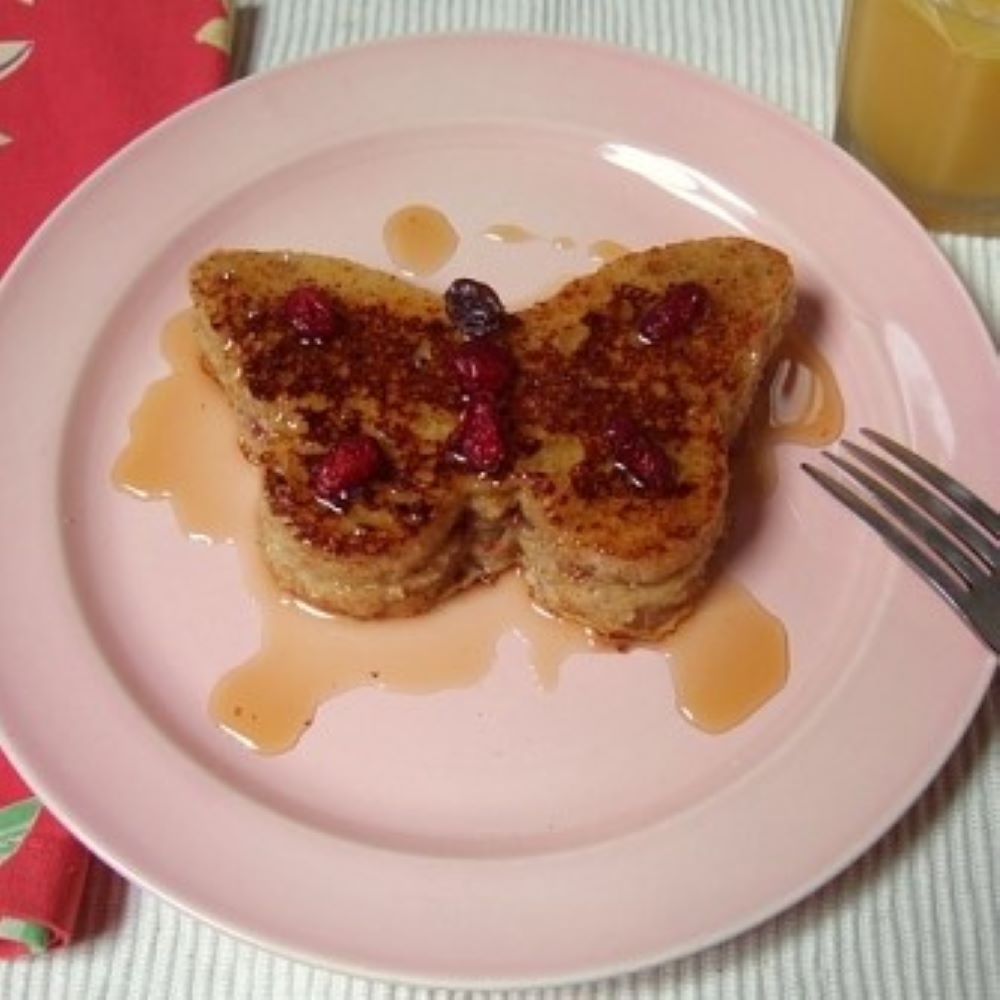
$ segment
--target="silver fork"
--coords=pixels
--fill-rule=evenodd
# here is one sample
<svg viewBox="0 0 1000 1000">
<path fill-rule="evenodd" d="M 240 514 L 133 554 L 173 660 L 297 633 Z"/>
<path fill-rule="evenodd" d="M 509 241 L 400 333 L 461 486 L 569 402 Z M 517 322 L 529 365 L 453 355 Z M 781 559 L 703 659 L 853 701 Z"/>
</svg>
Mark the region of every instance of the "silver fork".
<svg viewBox="0 0 1000 1000">
<path fill-rule="evenodd" d="M 921 574 L 994 652 L 1000 653 L 1000 513 L 935 465 L 877 431 L 863 427 L 860 432 L 915 475 L 870 450 L 844 440 L 840 447 L 868 469 L 828 451 L 822 454 L 858 482 L 889 516 L 841 481 L 808 463 L 801 463 L 805 472 L 880 534 L 908 565 Z"/>
</svg>

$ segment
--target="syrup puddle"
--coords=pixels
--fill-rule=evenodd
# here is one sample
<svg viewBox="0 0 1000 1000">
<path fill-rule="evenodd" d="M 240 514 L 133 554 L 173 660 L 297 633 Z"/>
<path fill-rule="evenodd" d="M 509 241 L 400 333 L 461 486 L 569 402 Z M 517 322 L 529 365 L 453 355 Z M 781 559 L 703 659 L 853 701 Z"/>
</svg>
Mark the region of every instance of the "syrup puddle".
<svg viewBox="0 0 1000 1000">
<path fill-rule="evenodd" d="M 734 480 L 761 498 L 774 493 L 778 477 L 775 444 L 790 443 L 816 448 L 824 447 L 836 441 L 842 433 L 844 420 L 844 403 L 834 372 L 825 358 L 803 331 L 793 328 L 787 332 L 772 361 L 769 382 L 757 398 L 747 424 L 748 447 L 741 449 L 736 458 Z"/>
<path fill-rule="evenodd" d="M 444 267 L 456 252 L 461 238 L 449 218 L 437 208 L 422 204 L 408 204 L 388 216 L 383 228 L 383 244 L 391 260 L 401 272 L 410 277 L 428 276 Z M 482 237 L 493 243 L 511 245 L 543 241 L 560 253 L 567 253 L 577 248 L 577 242 L 573 237 L 562 235 L 549 238 L 516 223 L 494 223 L 481 232 Z M 596 264 L 605 264 L 630 252 L 630 248 L 614 240 L 599 239 L 586 246 L 587 257 Z"/>
<path fill-rule="evenodd" d="M 518 575 L 512 572 L 493 585 L 475 587 L 428 614 L 408 619 L 364 622 L 318 613 L 278 593 L 259 555 L 255 530 L 260 474 L 239 452 L 235 421 L 219 389 L 201 369 L 190 309 L 174 318 L 163 331 L 162 348 L 172 372 L 149 387 L 130 423 L 130 439 L 111 473 L 116 485 L 142 499 L 169 499 L 183 531 L 199 541 L 234 541 L 240 554 L 245 579 L 262 617 L 260 651 L 222 677 L 211 695 L 209 713 L 218 725 L 261 754 L 281 753 L 294 746 L 322 704 L 340 692 L 365 685 L 409 693 L 427 693 L 472 685 L 491 667 L 499 639 L 512 632 L 521 639 L 541 689 L 555 688 L 561 665 L 575 653 L 598 652 L 611 657 L 622 655 L 594 643 L 584 630 L 535 609 Z M 658 650 L 664 653 L 673 677 L 677 707 L 684 718 L 705 732 L 720 733 L 744 721 L 784 687 L 789 669 L 785 628 L 738 583 L 722 578 L 700 600 L 697 610 Z M 823 443 L 838 430 L 843 408 L 833 375 L 822 356 L 801 337 L 793 337 L 780 355 L 770 399 L 772 439 Z M 800 388 L 808 375 L 810 392 Z"/>
<path fill-rule="evenodd" d="M 768 611 L 741 585 L 730 579 L 723 578 L 716 581 L 707 595 L 702 598 L 696 610 L 663 645 L 669 656 L 677 708 L 689 722 L 708 733 L 720 733 L 732 728 L 753 714 L 784 687 L 788 672 L 788 649 L 786 632 L 782 622 Z"/>
<path fill-rule="evenodd" d="M 420 617 L 366 623 L 309 612 L 292 601 L 282 600 L 269 585 L 252 587 L 263 612 L 262 644 L 259 653 L 224 677 L 213 692 L 209 712 L 220 725 L 257 750 L 271 754 L 289 749 L 309 724 L 318 708 L 334 694 L 365 685 L 416 695 L 468 686 L 479 680 L 493 664 L 497 643 L 515 622 L 541 678 L 554 677 L 563 659 L 588 647 L 581 632 L 534 611 L 516 574 L 509 574 L 491 586 L 462 593 L 429 614 Z"/>
<path fill-rule="evenodd" d="M 511 572 L 493 586 L 475 588 L 426 615 L 411 619 L 367 623 L 317 614 L 279 595 L 259 557 L 254 532 L 259 473 L 242 458 L 236 445 L 235 423 L 218 389 L 200 368 L 190 312 L 173 319 L 164 332 L 163 349 L 173 373 L 151 386 L 131 423 L 131 439 L 112 472 L 116 483 L 140 498 L 170 498 L 183 529 L 193 537 L 237 542 L 246 580 L 262 614 L 262 640 L 259 652 L 226 675 L 214 689 L 208 710 L 219 725 L 259 752 L 276 753 L 291 749 L 323 703 L 339 692 L 366 684 L 416 694 L 471 685 L 490 668 L 498 640 L 513 627 L 522 640 L 542 688 L 555 687 L 560 665 L 572 654 L 595 649 L 584 631 L 535 610 L 518 576 Z M 783 687 L 788 669 L 783 627 L 737 584 L 718 584 L 669 644 L 679 707 L 686 718 L 705 730 L 719 732 L 741 721 Z"/>
<path fill-rule="evenodd" d="M 233 497 L 215 484 L 246 477 L 247 464 L 239 449 L 235 420 L 222 394 L 203 371 L 195 342 L 192 312 L 186 311 L 169 321 L 161 336 L 161 349 L 172 370 L 170 375 L 152 384 L 131 419 L 129 444 L 117 459 L 112 472 L 113 482 L 141 499 L 170 499 L 181 528 L 192 538 L 205 541 L 234 542 Z M 205 471 L 208 462 L 216 463 L 213 476 Z"/>
<path fill-rule="evenodd" d="M 395 212 L 386 220 L 383 231 L 383 240 L 390 259 L 408 276 L 426 276 L 442 268 L 453 256 L 459 244 L 459 236 L 449 219 L 438 209 L 425 205 L 408 205 Z"/>
<path fill-rule="evenodd" d="M 793 329 L 788 332 L 776 354 L 768 397 L 768 428 L 766 435 L 770 442 L 788 442 L 815 447 L 825 446 L 836 440 L 842 432 L 844 420 L 844 406 L 838 383 L 831 367 L 819 351 L 801 331 Z"/>
<path fill-rule="evenodd" d="M 116 486 L 142 499 L 170 499 L 182 530 L 198 540 L 235 542 L 240 555 L 244 578 L 261 614 L 261 643 L 259 652 L 224 676 L 211 694 L 209 713 L 216 723 L 246 744 L 263 753 L 280 753 L 294 746 L 322 704 L 339 692 L 365 685 L 416 694 L 458 688 L 476 683 L 493 664 L 497 642 L 513 628 L 527 649 L 541 687 L 554 688 L 560 665 L 572 654 L 594 648 L 585 632 L 534 609 L 517 574 L 511 572 L 494 585 L 474 588 L 425 615 L 407 619 L 367 622 L 323 614 L 280 594 L 261 560 L 256 540 L 256 508 L 259 497 L 259 471 L 244 459 L 238 447 L 235 421 L 219 389 L 200 366 L 192 310 L 171 319 L 162 335 L 162 350 L 172 372 L 149 387 L 130 423 L 130 439 L 114 466 L 112 477 Z"/>
</svg>

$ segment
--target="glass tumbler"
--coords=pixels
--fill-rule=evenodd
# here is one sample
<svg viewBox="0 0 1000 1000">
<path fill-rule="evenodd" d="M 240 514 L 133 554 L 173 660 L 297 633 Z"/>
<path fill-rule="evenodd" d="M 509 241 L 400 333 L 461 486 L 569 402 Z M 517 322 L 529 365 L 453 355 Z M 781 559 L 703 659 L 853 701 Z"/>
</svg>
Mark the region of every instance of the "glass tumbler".
<svg viewBox="0 0 1000 1000">
<path fill-rule="evenodd" d="M 1000 234 L 1000 0 L 846 0 L 838 70 L 838 105 L 835 140 L 880 177 L 910 208 L 927 227 L 955 232 Z"/>
</svg>

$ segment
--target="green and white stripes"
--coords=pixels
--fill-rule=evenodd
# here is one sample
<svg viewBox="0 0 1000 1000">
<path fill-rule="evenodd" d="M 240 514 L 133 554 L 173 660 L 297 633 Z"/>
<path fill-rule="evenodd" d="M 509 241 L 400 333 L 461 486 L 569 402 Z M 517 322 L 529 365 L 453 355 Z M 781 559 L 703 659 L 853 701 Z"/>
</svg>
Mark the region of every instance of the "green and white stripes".
<svg viewBox="0 0 1000 1000">
<path fill-rule="evenodd" d="M 10 859 L 22 845 L 29 834 L 41 810 L 41 804 L 37 798 L 28 797 L 0 808 L 0 866 Z"/>
</svg>

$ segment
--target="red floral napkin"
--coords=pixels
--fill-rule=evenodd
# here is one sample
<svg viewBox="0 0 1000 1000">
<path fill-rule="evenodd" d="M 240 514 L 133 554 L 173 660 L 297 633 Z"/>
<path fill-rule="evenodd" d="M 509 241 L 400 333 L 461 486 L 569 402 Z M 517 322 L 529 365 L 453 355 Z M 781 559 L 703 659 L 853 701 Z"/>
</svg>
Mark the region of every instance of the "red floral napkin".
<svg viewBox="0 0 1000 1000">
<path fill-rule="evenodd" d="M 0 0 L 0 190 L 3 194 L 0 221 L 0 273 L 48 213 L 90 172 L 129 140 L 166 115 L 224 83 L 228 69 L 229 21 L 227 0 Z"/>
<path fill-rule="evenodd" d="M 171 112 L 226 82 L 230 31 L 228 0 L 0 0 L 0 276 L 47 215 L 74 187 L 122 145 Z M 0 958 L 42 951 L 71 940 L 90 856 L 38 801 L 0 752 Z"/>
</svg>

